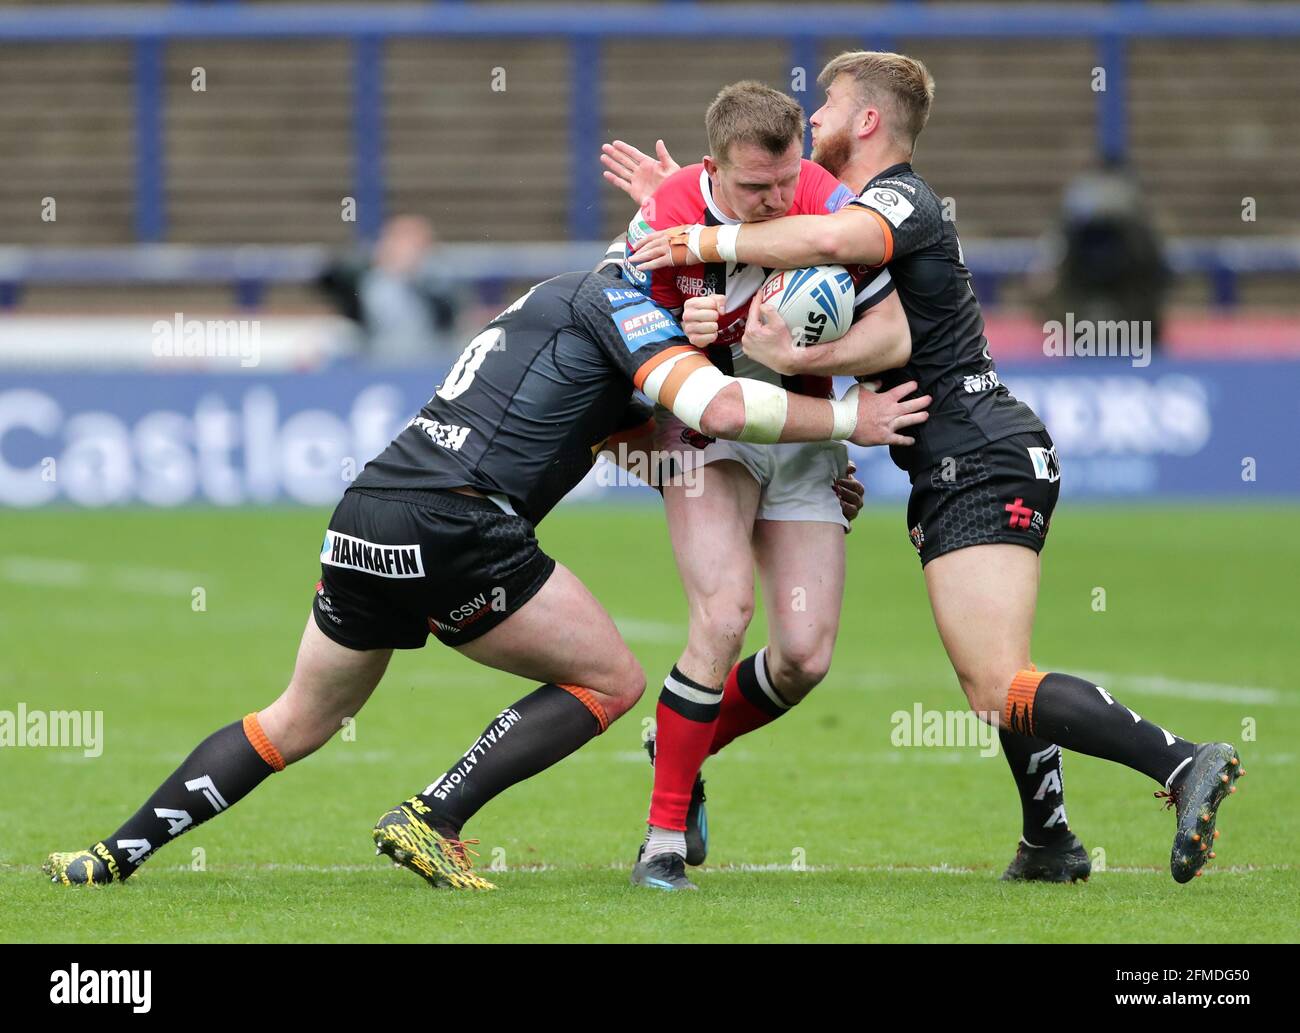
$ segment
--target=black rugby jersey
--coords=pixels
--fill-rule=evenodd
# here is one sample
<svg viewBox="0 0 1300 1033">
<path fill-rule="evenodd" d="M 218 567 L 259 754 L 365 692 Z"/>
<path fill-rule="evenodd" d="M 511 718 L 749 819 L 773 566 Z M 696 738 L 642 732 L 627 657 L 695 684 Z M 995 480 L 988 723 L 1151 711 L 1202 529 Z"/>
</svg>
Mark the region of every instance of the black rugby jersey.
<svg viewBox="0 0 1300 1033">
<path fill-rule="evenodd" d="M 468 486 L 486 494 L 506 495 L 516 512 L 536 524 L 587 474 L 608 436 L 649 421 L 653 410 L 632 394 L 659 363 L 684 352 L 693 352 L 674 318 L 623 279 L 615 267 L 563 274 L 537 285 L 494 319 L 468 344 L 430 400 L 381 454 L 367 464 L 353 485 L 362 488 L 440 489 Z"/>
<path fill-rule="evenodd" d="M 863 209 L 878 220 L 886 240 L 885 260 L 908 319 L 912 342 L 911 358 L 903 368 L 877 376 L 885 389 L 914 378 L 921 394 L 932 395 L 928 421 L 907 430 L 917 443 L 908 447 L 890 447 L 891 456 L 899 467 L 912 474 L 942 462 L 944 457 L 964 454 L 1007 436 L 1045 429 L 1036 415 L 1001 384 L 988 348 L 981 311 L 975 296 L 954 221 L 945 218 L 940 200 L 906 162 L 885 169 L 868 183 L 859 196 L 845 207 Z"/>
</svg>

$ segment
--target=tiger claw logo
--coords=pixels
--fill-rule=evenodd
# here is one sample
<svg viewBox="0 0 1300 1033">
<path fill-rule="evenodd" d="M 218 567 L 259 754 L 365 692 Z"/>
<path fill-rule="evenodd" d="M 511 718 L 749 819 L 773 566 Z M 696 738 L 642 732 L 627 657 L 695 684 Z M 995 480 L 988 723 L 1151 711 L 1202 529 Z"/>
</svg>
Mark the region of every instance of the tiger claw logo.
<svg viewBox="0 0 1300 1033">
<path fill-rule="evenodd" d="M 716 442 L 717 439 L 690 428 L 684 428 L 681 433 L 680 437 L 682 442 L 688 444 L 697 449 L 702 449 Z"/>
<path fill-rule="evenodd" d="M 914 546 L 919 553 L 924 545 L 926 539 L 922 526 L 919 524 L 910 529 L 909 535 Z"/>
</svg>

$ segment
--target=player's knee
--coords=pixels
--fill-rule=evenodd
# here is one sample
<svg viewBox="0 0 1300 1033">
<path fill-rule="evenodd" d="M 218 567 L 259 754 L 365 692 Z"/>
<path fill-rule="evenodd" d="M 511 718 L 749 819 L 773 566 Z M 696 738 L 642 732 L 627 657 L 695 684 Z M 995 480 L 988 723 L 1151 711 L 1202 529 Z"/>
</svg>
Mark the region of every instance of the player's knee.
<svg viewBox="0 0 1300 1033">
<path fill-rule="evenodd" d="M 643 695 L 646 685 L 646 676 L 644 670 L 632 654 L 628 653 L 622 662 L 610 676 L 601 701 L 610 724 L 636 705 Z"/>
<path fill-rule="evenodd" d="M 769 649 L 767 655 L 769 674 L 781 695 L 791 702 L 796 702 L 804 697 L 824 679 L 830 668 L 833 649 L 833 639 L 828 638 L 824 640 L 814 639 L 786 645 L 780 650 Z"/>
<path fill-rule="evenodd" d="M 958 672 L 959 681 L 972 711 L 994 724 L 997 719 L 985 715 L 1000 715 L 1004 705 L 1008 689 L 1016 671 L 1005 671 L 998 667 L 990 667 L 967 672 Z"/>
<path fill-rule="evenodd" d="M 287 765 L 302 759 L 319 749 L 343 726 L 342 716 L 336 714 L 332 708 L 313 705 L 292 682 L 283 696 L 259 715 L 264 732 L 279 752 Z"/>
<path fill-rule="evenodd" d="M 707 598 L 702 602 L 692 623 L 692 634 L 703 641 L 710 651 L 724 658 L 729 655 L 733 664 L 737 658 L 754 611 L 752 594 L 748 596 L 737 593 L 720 593 Z"/>
</svg>

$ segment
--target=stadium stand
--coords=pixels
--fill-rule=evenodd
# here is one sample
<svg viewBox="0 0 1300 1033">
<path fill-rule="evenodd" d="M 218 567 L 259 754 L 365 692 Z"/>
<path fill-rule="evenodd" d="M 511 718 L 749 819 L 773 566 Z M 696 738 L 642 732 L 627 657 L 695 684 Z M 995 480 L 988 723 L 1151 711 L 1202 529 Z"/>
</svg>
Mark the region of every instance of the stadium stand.
<svg viewBox="0 0 1300 1033">
<path fill-rule="evenodd" d="M 1292 114 L 1300 100 L 1300 16 L 1280 5 L 1252 5 L 1186 29 L 1186 38 L 1150 38 L 1140 19 L 1169 5 L 1132 3 L 1088 6 L 1112 19 L 1063 23 L 1059 32 L 1027 37 L 1016 4 L 1002 5 L 994 23 L 930 23 L 916 36 L 906 30 L 933 5 L 900 3 L 818 9 L 862 25 L 859 37 L 830 35 L 818 21 L 798 40 L 771 33 L 771 4 L 742 25 L 743 7 L 720 5 L 738 32 L 764 31 L 763 38 L 718 37 L 710 43 L 616 31 L 623 4 L 581 20 L 522 24 L 508 39 L 473 29 L 475 17 L 502 4 L 409 5 L 406 10 L 442 10 L 460 20 L 456 35 L 438 37 L 431 21 L 399 26 L 379 18 L 385 6 L 319 5 L 321 28 L 262 34 L 239 19 L 251 13 L 303 13 L 303 4 L 155 4 L 161 16 L 206 19 L 190 30 L 142 23 L 120 30 L 85 19 L 67 42 L 68 26 L 36 5 L 0 2 L 0 85 L 9 101 L 0 113 L 3 148 L 0 206 L 7 245 L 74 248 L 148 241 L 191 245 L 344 246 L 373 234 L 383 211 L 424 213 L 447 242 L 506 243 L 608 239 L 625 224 L 627 205 L 600 184 L 593 145 L 616 135 L 648 147 L 660 132 L 683 162 L 704 152 L 702 110 L 722 82 L 753 76 L 787 88 L 804 68 L 805 99 L 815 108 L 817 67 L 832 52 L 861 44 L 899 47 L 926 60 L 939 80 L 940 100 L 917 159 L 938 191 L 958 199 L 958 219 L 973 256 L 993 254 L 978 241 L 1017 242 L 1009 263 L 972 261 L 992 289 L 1006 276 L 1010 300 L 1034 242 L 1058 211 L 1064 186 L 1108 151 L 1123 151 L 1147 192 L 1158 228 L 1169 238 L 1258 240 L 1279 258 L 1239 284 L 1240 250 L 1210 253 L 1176 299 L 1296 306 L 1294 259 L 1272 242 L 1300 234 L 1300 193 L 1291 188 L 1300 132 Z M 0 304 L 40 302 L 41 282 L 14 283 L 23 263 L 9 255 Z M 675 3 L 634 9 L 663 23 L 719 14 L 716 4 Z M 339 217 L 342 197 L 361 200 L 357 223 Z M 46 196 L 57 199 L 57 221 L 39 217 Z M 1112 78 L 1104 92 L 1093 90 L 1098 62 Z M 270 281 L 294 282 L 294 274 L 272 264 Z M 523 2 L 506 8 L 540 15 L 551 8 Z M 1257 220 L 1242 221 L 1242 203 L 1253 197 Z M 336 30 L 327 23 L 332 11 L 353 19 Z M 1225 9 L 1192 3 L 1207 16 Z M 1037 5 L 1066 13 L 1079 5 Z"/>
</svg>

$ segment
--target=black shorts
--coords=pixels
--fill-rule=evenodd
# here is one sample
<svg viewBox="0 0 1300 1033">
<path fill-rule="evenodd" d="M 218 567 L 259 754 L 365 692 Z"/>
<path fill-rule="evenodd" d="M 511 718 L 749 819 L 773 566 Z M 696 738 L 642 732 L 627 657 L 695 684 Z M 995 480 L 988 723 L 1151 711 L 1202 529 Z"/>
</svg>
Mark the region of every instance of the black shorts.
<svg viewBox="0 0 1300 1033">
<path fill-rule="evenodd" d="M 907 512 L 909 534 L 923 566 L 940 555 L 969 546 L 996 543 L 1015 543 L 1041 551 L 1059 494 L 1060 469 L 1053 443 L 1046 431 L 1016 434 L 988 444 L 978 450 L 954 457 L 914 474 Z"/>
<path fill-rule="evenodd" d="M 473 641 L 502 622 L 535 595 L 553 572 L 556 563 L 541 550 L 529 520 L 508 514 L 488 499 L 445 491 L 349 488 L 329 521 L 321 552 L 321 574 L 312 608 L 317 624 L 329 638 L 356 651 L 383 648 L 409 649 L 422 648 L 431 632 L 449 646 Z"/>
</svg>

